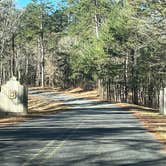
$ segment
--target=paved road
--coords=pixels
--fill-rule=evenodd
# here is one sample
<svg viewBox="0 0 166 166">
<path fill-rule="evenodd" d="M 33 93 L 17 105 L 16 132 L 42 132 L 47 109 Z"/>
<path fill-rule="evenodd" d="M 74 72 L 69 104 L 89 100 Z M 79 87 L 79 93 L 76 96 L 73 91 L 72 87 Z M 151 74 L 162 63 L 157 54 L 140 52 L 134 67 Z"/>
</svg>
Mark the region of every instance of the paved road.
<svg viewBox="0 0 166 166">
<path fill-rule="evenodd" d="M 59 93 L 55 94 L 50 92 L 36 91 L 29 92 L 34 95 L 38 95 L 53 99 L 58 99 L 63 101 L 67 104 L 71 105 L 72 109 L 57 114 L 47 115 L 47 116 L 20 123 L 14 126 L 2 127 L 0 129 L 0 166 L 76 166 L 166 166 L 166 154 L 161 151 L 161 145 L 155 140 L 151 134 L 146 131 L 132 114 L 123 109 L 117 108 L 115 105 L 102 102 L 93 101 L 64 95 Z"/>
</svg>

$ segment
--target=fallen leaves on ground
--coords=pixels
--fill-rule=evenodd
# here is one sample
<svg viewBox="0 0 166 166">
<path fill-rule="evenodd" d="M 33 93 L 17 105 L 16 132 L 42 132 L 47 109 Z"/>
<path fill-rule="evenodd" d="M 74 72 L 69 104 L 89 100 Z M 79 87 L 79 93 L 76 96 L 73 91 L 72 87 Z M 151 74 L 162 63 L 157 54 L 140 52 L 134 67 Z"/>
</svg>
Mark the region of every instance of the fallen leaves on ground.
<svg viewBox="0 0 166 166">
<path fill-rule="evenodd" d="M 0 125 L 1 127 L 4 126 L 11 124 L 15 124 L 15 123 L 24 121 L 28 118 L 24 117 L 10 117 L 8 118 L 0 118 Z"/>
<path fill-rule="evenodd" d="M 59 110 L 65 109 L 68 106 L 65 106 L 63 102 L 47 99 L 43 97 L 38 97 L 34 96 L 36 97 L 30 95 L 28 98 L 28 112 L 31 113 L 47 113 Z"/>
<path fill-rule="evenodd" d="M 133 111 L 134 115 L 139 119 L 140 119 L 141 123 L 142 121 L 144 125 L 147 130 L 154 134 L 154 136 L 164 144 L 164 147 L 166 151 L 166 116 L 160 115 L 159 113 L 149 112 L 151 113 L 147 112 L 143 111 L 144 112 L 138 111 Z"/>
<path fill-rule="evenodd" d="M 117 103 L 117 106 L 119 106 L 123 108 L 128 108 L 128 110 L 132 112 L 135 116 L 137 118 L 141 121 L 145 128 L 154 135 L 156 139 L 160 141 L 160 142 L 164 144 L 164 148 L 166 151 L 166 116 L 159 114 L 159 111 L 156 109 L 154 109 L 146 107 L 136 105 L 132 104 L 122 103 Z"/>
<path fill-rule="evenodd" d="M 43 97 L 37 97 L 30 95 L 28 97 L 28 115 L 26 116 L 9 117 L 6 117 L 0 118 L 0 126 L 4 126 L 14 124 L 18 122 L 21 122 L 27 120 L 31 118 L 38 117 L 33 115 L 43 115 L 48 113 L 55 112 L 66 109 L 68 107 L 64 105 L 63 102 L 47 99 Z"/>
<path fill-rule="evenodd" d="M 96 88 L 95 90 L 92 90 L 86 91 L 79 87 L 77 88 L 70 89 L 62 92 L 66 93 L 64 94 L 68 94 L 73 96 L 85 98 L 89 99 L 98 100 L 102 100 L 98 97 L 97 92 Z"/>
</svg>

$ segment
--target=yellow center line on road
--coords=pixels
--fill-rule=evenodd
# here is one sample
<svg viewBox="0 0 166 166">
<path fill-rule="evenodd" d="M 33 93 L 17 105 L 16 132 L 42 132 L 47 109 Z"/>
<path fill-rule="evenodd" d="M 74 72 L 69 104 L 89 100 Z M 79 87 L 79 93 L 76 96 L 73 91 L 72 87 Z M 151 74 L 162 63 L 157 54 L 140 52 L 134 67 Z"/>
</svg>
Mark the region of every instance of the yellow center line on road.
<svg viewBox="0 0 166 166">
<path fill-rule="evenodd" d="M 47 159 L 51 158 L 54 154 L 56 154 L 57 151 L 62 147 L 63 147 L 64 143 L 65 145 L 66 140 L 65 140 L 61 142 L 54 150 L 50 152 L 46 158 Z"/>
<path fill-rule="evenodd" d="M 51 158 L 54 154 L 55 155 L 58 150 L 62 147 L 63 147 L 63 146 L 67 140 L 68 139 L 78 130 L 83 123 L 82 123 L 76 127 L 73 131 L 74 132 L 72 132 L 65 138 L 63 140 L 56 148 L 55 146 L 55 149 L 49 153 L 48 154 L 46 158 L 47 159 Z M 51 141 L 44 146 L 43 148 L 39 150 L 39 152 L 33 155 L 32 158 L 31 158 L 27 161 L 25 161 L 22 165 L 22 166 L 26 166 L 26 165 L 30 164 L 30 162 L 40 156 L 41 154 L 46 152 L 46 150 L 49 150 L 49 146 L 51 146 L 57 141 L 53 140 Z"/>
<path fill-rule="evenodd" d="M 47 146 L 45 146 L 41 149 L 40 149 L 38 153 L 34 154 L 32 158 L 31 158 L 27 161 L 22 164 L 22 166 L 27 166 L 25 165 L 29 164 L 29 162 L 35 159 L 49 148 L 49 146 L 53 145 L 55 143 L 54 139 L 53 141 L 50 141 L 50 142 L 45 145 Z"/>
<path fill-rule="evenodd" d="M 52 156 L 56 154 L 59 149 L 64 146 L 64 145 L 71 136 L 73 136 L 74 133 L 76 133 L 77 130 L 81 128 L 79 127 L 84 123 L 82 123 L 76 127 L 73 131 L 73 132 L 72 132 L 65 138 L 64 139 L 54 150 L 50 152 L 46 158 L 47 159 L 51 158 Z"/>
<path fill-rule="evenodd" d="M 100 155 L 105 152 L 101 151 L 103 150 L 103 147 L 104 145 L 99 144 L 96 150 L 96 154 Z"/>
</svg>

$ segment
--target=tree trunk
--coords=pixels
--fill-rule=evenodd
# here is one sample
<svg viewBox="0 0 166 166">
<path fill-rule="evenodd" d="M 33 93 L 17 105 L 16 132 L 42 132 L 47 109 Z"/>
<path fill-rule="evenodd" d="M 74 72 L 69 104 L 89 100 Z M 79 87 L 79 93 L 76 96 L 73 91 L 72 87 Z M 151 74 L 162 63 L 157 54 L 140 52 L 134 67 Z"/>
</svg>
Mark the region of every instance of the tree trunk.
<svg viewBox="0 0 166 166">
<path fill-rule="evenodd" d="M 4 84 L 3 83 L 3 65 L 1 60 L 0 62 L 0 85 Z"/>
<path fill-rule="evenodd" d="M 95 24 L 95 30 L 96 38 L 99 39 L 99 21 L 97 16 L 97 12 L 95 8 L 95 10 L 94 22 Z M 95 7 L 97 7 L 98 3 L 97 5 L 97 0 L 95 0 Z"/>
<path fill-rule="evenodd" d="M 128 66 L 129 60 L 128 53 L 126 54 L 125 63 L 125 73 L 124 77 L 125 85 L 124 89 L 125 93 L 124 91 L 125 95 L 125 100 L 124 98 L 125 102 L 128 102 Z"/>
<path fill-rule="evenodd" d="M 15 54 L 15 36 L 16 35 L 12 34 L 12 51 L 11 64 L 11 74 L 12 76 L 16 75 L 16 67 Z"/>
<path fill-rule="evenodd" d="M 137 63 L 136 54 L 136 50 L 132 50 L 131 55 L 132 53 L 132 101 L 134 104 L 138 104 L 138 87 L 137 82 L 136 67 Z"/>
<path fill-rule="evenodd" d="M 43 33 L 41 35 L 41 86 L 44 87 L 44 46 Z"/>
<path fill-rule="evenodd" d="M 43 22 L 43 16 L 44 12 L 43 14 L 44 11 L 43 10 L 45 9 L 41 8 L 40 23 L 40 38 L 39 36 L 40 40 L 40 53 L 41 55 L 40 56 L 41 60 L 40 58 L 41 68 L 41 86 L 44 87 L 44 57 L 45 59 L 44 50 L 44 37 Z"/>
</svg>

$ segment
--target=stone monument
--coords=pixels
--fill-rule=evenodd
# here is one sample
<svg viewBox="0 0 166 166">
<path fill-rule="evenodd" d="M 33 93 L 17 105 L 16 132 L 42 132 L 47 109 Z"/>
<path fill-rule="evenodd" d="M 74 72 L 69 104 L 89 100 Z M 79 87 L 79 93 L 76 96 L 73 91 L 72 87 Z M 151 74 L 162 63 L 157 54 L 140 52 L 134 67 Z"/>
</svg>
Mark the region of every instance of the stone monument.
<svg viewBox="0 0 166 166">
<path fill-rule="evenodd" d="M 28 106 L 28 92 L 26 87 L 22 85 L 17 81 L 16 77 L 12 77 L 6 84 L 1 86 L 0 99 L 0 114 L 5 115 L 25 115 L 27 114 Z"/>
<path fill-rule="evenodd" d="M 166 115 L 166 88 L 165 88 L 161 90 L 160 91 L 160 114 L 165 115 Z"/>
</svg>

